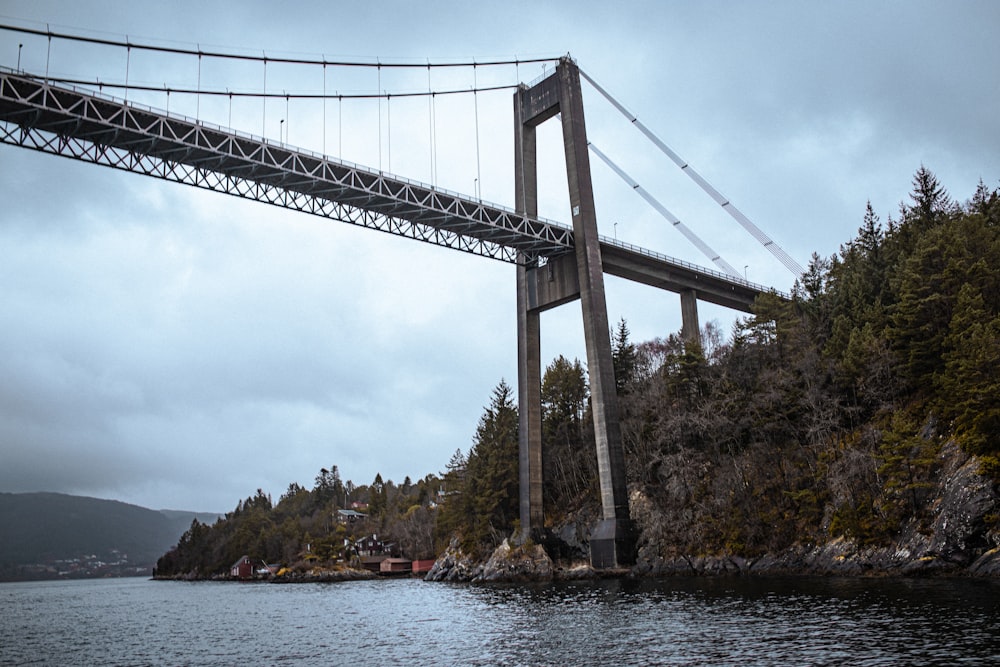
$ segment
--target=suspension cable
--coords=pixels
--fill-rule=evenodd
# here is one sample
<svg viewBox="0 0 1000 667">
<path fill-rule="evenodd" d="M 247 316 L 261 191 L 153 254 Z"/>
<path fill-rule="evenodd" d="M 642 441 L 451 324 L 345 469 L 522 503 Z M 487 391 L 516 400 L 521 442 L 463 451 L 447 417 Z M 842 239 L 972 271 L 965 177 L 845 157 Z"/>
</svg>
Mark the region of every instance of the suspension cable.
<svg viewBox="0 0 1000 667">
<path fill-rule="evenodd" d="M 679 219 L 643 188 L 639 183 L 634 180 L 591 142 L 588 142 L 588 148 L 608 166 L 638 194 L 676 228 L 708 258 L 725 272 L 736 278 L 742 278 L 738 271 L 709 246 Z"/>
<path fill-rule="evenodd" d="M 254 61 L 266 60 L 275 63 L 309 65 L 322 65 L 342 67 L 381 68 L 421 68 L 430 66 L 444 68 L 487 66 L 504 66 L 535 63 L 544 63 L 558 61 L 558 56 L 508 60 L 474 61 L 428 63 L 379 61 L 371 62 L 344 60 L 327 60 L 324 55 L 319 58 L 260 56 L 219 51 L 205 51 L 140 43 L 72 34 L 52 31 L 48 27 L 44 30 L 0 24 L 0 30 L 7 30 L 24 34 L 30 34 L 68 40 L 108 46 L 127 47 L 144 50 L 183 55 L 202 55 L 206 57 Z"/>
<path fill-rule="evenodd" d="M 732 217 L 770 252 L 791 272 L 799 278 L 806 270 L 751 221 L 725 197 L 699 174 L 685 161 L 665 144 L 622 105 L 581 69 L 579 73 L 641 132 L 724 209 Z"/>
</svg>

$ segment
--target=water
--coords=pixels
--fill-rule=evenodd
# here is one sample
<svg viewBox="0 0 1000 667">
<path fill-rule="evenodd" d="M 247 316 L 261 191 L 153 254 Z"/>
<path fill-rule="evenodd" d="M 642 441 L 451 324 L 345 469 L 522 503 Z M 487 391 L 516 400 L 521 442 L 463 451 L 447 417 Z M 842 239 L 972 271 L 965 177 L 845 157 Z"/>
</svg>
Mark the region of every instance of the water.
<svg viewBox="0 0 1000 667">
<path fill-rule="evenodd" d="M 679 578 L 654 581 L 617 581 L 495 586 L 454 585 L 401 579 L 325 584 L 269 585 L 265 584 L 154 582 L 144 578 L 0 584 L 0 665 L 14 665 L 561 665 L 1000 665 L 1000 582 L 933 580 Z"/>
</svg>

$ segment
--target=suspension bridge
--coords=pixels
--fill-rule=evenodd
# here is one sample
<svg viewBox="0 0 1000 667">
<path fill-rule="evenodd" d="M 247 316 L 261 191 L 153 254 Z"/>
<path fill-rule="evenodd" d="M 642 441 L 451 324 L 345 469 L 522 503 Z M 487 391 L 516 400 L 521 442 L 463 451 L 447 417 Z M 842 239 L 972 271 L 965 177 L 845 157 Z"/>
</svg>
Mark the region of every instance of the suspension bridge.
<svg viewBox="0 0 1000 667">
<path fill-rule="evenodd" d="M 145 88 L 127 80 L 94 82 L 51 74 L 47 56 L 45 72 L 28 72 L 21 68 L 19 47 L 17 67 L 0 67 L 0 142 L 214 191 L 514 264 L 517 272 L 521 531 L 524 538 L 540 535 L 543 528 L 541 409 L 540 312 L 579 299 L 582 305 L 603 514 L 591 537 L 591 559 L 596 568 L 618 567 L 631 562 L 634 544 L 628 506 L 603 275 L 608 274 L 680 294 L 684 339 L 691 340 L 699 335 L 697 304 L 699 300 L 748 313 L 759 294 L 776 290 L 749 282 L 587 139 L 580 79 L 586 80 L 796 276 L 803 271 L 780 247 L 566 56 L 531 85 L 511 85 L 515 136 L 515 205 L 513 209 L 333 157 L 129 100 L 128 93 Z M 590 172 L 589 154 L 594 153 L 722 270 L 708 269 L 643 248 L 599 235 Z M 538 217 L 536 127 L 555 117 L 561 121 L 570 199 L 572 226 Z M 156 46 L 0 25 L 0 29 L 56 40 L 96 42 L 131 53 L 136 48 L 197 57 L 200 82 L 195 89 L 162 89 L 164 94 L 247 96 L 291 98 L 291 93 L 242 92 L 201 89 L 201 61 L 205 58 L 239 58 L 259 61 L 264 67 L 287 59 Z M 326 59 L 293 61 L 323 67 L 374 66 Z M 428 67 L 433 65 L 376 62 L 374 67 Z M 486 90 L 473 87 L 472 91 L 445 90 L 419 94 L 441 95 Z M 343 100 L 343 95 L 322 93 L 322 98 Z M 470 63 L 475 68 L 507 63 Z M 390 96 L 381 90 L 365 96 Z M 118 88 L 121 97 L 104 91 Z"/>
</svg>

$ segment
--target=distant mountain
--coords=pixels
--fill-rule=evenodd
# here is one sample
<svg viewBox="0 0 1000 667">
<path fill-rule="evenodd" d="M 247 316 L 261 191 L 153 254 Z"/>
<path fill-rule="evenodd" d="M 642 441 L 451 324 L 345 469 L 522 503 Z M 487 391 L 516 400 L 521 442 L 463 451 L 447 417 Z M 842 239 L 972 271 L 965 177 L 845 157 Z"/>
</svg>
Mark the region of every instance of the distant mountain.
<svg viewBox="0 0 1000 667">
<path fill-rule="evenodd" d="M 195 518 L 204 523 L 214 523 L 218 514 L 149 509 L 116 501 L 54 493 L 0 493 L 0 580 L 52 578 L 62 576 L 105 576 L 109 574 L 132 574 L 150 572 L 160 556 L 175 544 Z"/>
</svg>

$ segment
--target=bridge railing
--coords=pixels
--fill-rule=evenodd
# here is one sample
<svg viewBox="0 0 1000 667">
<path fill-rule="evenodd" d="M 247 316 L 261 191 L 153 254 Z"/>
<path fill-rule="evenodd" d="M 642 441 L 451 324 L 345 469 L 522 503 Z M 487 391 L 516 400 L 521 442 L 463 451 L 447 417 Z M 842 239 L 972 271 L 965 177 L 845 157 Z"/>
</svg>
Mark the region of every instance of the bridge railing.
<svg viewBox="0 0 1000 667">
<path fill-rule="evenodd" d="M 632 253 L 638 254 L 691 271 L 715 277 L 729 283 L 736 283 L 756 291 L 764 293 L 772 292 L 785 299 L 790 299 L 789 295 L 771 287 L 751 282 L 744 278 L 728 274 L 682 260 L 633 244 L 604 236 L 599 237 L 601 243 L 617 247 Z"/>
</svg>

